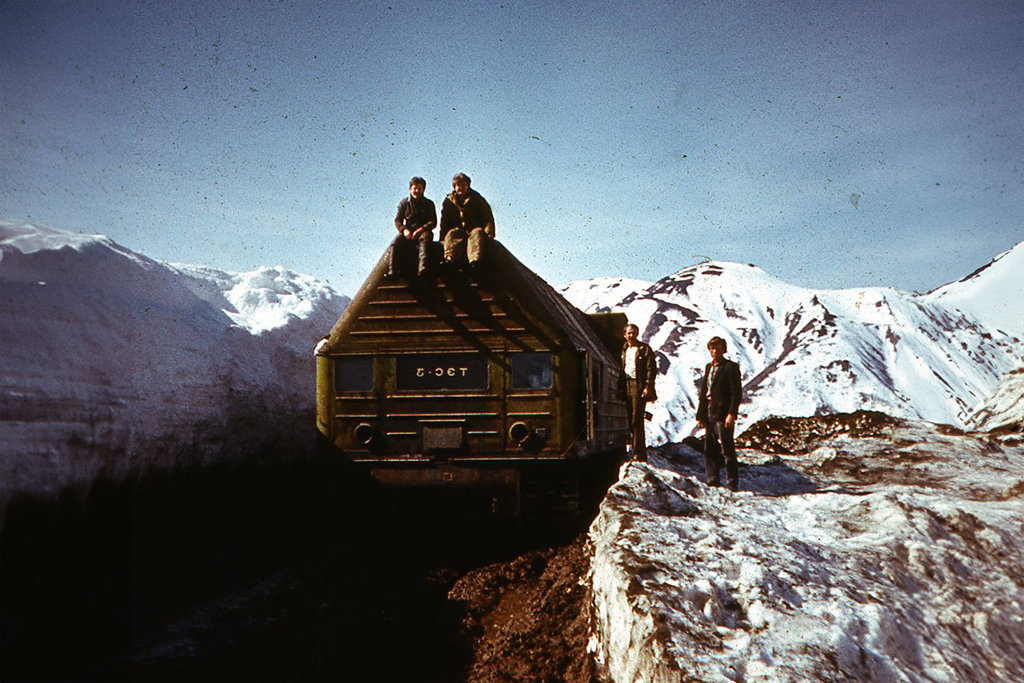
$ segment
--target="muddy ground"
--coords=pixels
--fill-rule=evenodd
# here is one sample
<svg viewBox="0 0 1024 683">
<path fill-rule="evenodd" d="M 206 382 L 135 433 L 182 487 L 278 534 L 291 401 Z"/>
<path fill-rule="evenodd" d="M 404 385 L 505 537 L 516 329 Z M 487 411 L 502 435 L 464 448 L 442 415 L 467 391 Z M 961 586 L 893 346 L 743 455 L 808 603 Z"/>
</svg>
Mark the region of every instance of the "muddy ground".
<svg viewBox="0 0 1024 683">
<path fill-rule="evenodd" d="M 311 458 L 285 463 L 268 453 L 234 465 L 146 475 L 125 483 L 100 482 L 88 491 L 69 492 L 58 501 L 20 500 L 10 506 L 0 542 L 0 590 L 3 596 L 0 680 L 205 681 L 561 681 L 587 683 L 596 680 L 586 646 L 588 640 L 585 531 L 588 519 L 527 524 L 462 519 L 445 511 L 395 508 L 368 487 L 348 487 L 334 465 Z"/>
</svg>

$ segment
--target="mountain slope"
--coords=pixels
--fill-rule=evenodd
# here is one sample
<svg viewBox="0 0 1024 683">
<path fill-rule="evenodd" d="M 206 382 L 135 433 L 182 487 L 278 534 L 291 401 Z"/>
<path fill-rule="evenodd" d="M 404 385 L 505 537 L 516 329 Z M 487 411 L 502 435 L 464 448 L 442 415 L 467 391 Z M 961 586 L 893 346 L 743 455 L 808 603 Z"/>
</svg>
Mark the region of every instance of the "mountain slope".
<svg viewBox="0 0 1024 683">
<path fill-rule="evenodd" d="M 654 416 L 648 431 L 654 442 L 679 441 L 693 431 L 696 388 L 708 358 L 705 346 L 710 336 L 722 336 L 729 343 L 729 356 L 741 364 L 746 400 L 741 409 L 740 428 L 770 414 L 800 416 L 871 409 L 902 417 L 962 425 L 974 406 L 988 396 L 1004 372 L 1011 368 L 1024 350 L 1021 342 L 973 316 L 933 300 L 888 288 L 813 290 L 790 285 L 751 265 L 709 262 L 687 267 L 642 289 L 626 293 L 608 278 L 570 284 L 562 293 L 587 312 L 622 311 L 640 327 L 642 336 L 659 354 L 658 403 L 649 407 Z"/>
<path fill-rule="evenodd" d="M 923 300 L 957 308 L 1011 335 L 1024 339 L 1024 242 L 995 257 L 990 263 L 958 281 L 946 284 L 923 296 Z"/>
</svg>

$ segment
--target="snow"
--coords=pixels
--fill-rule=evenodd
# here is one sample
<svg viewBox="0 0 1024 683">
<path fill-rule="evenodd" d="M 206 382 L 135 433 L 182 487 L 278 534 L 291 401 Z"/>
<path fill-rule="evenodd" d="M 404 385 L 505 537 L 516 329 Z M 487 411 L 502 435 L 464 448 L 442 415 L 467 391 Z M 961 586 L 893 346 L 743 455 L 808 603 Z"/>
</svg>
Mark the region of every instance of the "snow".
<svg viewBox="0 0 1024 683">
<path fill-rule="evenodd" d="M 294 422 L 312 413 L 314 396 L 313 345 L 334 323 L 349 300 L 313 279 L 275 266 L 250 273 L 229 273 L 201 267 L 158 262 L 124 248 L 102 235 L 83 235 L 0 218 L 0 517 L 14 494 L 56 494 L 69 487 L 87 484 L 98 476 L 122 477 L 134 469 L 227 457 L 231 449 L 273 440 L 275 429 L 292 436 Z"/>
<path fill-rule="evenodd" d="M 563 287 L 563 294 L 586 312 L 623 311 L 659 355 L 658 396 L 647 439 L 664 445 L 651 451 L 650 464 L 626 464 L 591 528 L 594 625 L 591 647 L 607 680 L 628 683 L 674 681 L 1024 681 L 1024 452 L 1018 432 L 999 437 L 963 433 L 937 423 L 988 429 L 1024 419 L 1023 327 L 1021 245 L 970 277 L 924 296 L 889 289 L 815 290 L 792 286 L 749 264 L 704 262 L 652 283 L 600 278 Z M 743 371 L 746 402 L 741 406 L 740 431 L 769 416 L 818 416 L 872 409 L 909 420 L 870 436 L 831 435 L 803 454 L 741 448 L 741 493 L 705 487 L 702 456 L 679 442 L 695 433 L 696 386 L 708 357 L 704 346 L 711 336 L 723 336 Z"/>
<path fill-rule="evenodd" d="M 593 547 L 592 584 L 596 623 L 592 646 L 607 677 L 613 681 L 995 681 L 1024 680 L 1024 452 L 1019 440 L 999 444 L 983 436 L 958 434 L 921 422 L 904 422 L 871 437 L 836 436 L 803 455 L 781 455 L 743 449 L 740 493 L 704 486 L 701 456 L 682 445 L 657 450 L 648 464 L 626 464 L 589 532 Z"/>
<path fill-rule="evenodd" d="M 1003 428 L 1014 428 L 1018 431 L 1024 430 L 1024 359 L 1018 366 L 1004 375 L 990 397 L 983 402 L 969 418 L 968 425 L 971 429 L 988 430 Z"/>
<path fill-rule="evenodd" d="M 235 324 L 256 335 L 287 327 L 291 323 L 316 317 L 329 329 L 335 321 L 328 321 L 324 314 L 334 312 L 332 304 L 339 296 L 312 276 L 296 273 L 281 267 L 263 267 L 248 273 L 230 273 L 187 264 L 167 264 L 185 278 L 193 280 L 196 293 L 201 296 L 208 282 L 216 286 L 215 302 Z"/>
<path fill-rule="evenodd" d="M 990 263 L 959 281 L 943 285 L 923 297 L 926 301 L 937 302 L 970 312 L 990 325 L 1017 337 L 1024 338 L 1024 249 L 1024 242 L 995 257 Z"/>
</svg>

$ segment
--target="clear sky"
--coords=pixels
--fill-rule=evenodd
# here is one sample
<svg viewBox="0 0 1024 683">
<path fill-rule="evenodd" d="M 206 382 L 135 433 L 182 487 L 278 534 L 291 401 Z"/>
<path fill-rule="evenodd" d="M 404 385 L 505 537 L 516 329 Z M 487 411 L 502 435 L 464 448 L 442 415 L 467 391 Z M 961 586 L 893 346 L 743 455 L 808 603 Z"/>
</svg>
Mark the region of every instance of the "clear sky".
<svg viewBox="0 0 1024 683">
<path fill-rule="evenodd" d="M 706 257 L 754 264 L 794 284 L 827 288 L 884 285 L 923 292 L 965 275 L 1024 238 L 1024 4 L 1021 0 L 753 0 L 578 2 L 497 0 L 486 2 L 152 1 L 0 0 L 0 216 L 103 235 L 152 257 L 239 271 L 277 264 L 327 280 L 343 293 L 353 295 L 392 237 L 394 211 L 411 175 L 423 175 L 438 209 L 454 172 L 465 171 L 494 208 L 499 239 L 553 285 L 601 275 L 657 279 Z"/>
</svg>

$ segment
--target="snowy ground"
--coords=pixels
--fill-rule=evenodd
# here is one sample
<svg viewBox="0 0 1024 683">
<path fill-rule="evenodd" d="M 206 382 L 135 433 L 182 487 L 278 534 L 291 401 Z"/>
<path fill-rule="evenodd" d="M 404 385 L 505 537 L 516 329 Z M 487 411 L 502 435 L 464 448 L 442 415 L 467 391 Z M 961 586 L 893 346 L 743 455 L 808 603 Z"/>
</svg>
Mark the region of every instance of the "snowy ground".
<svg viewBox="0 0 1024 683">
<path fill-rule="evenodd" d="M 592 528 L 595 633 L 591 646 L 611 681 L 1015 681 L 1024 680 L 1024 454 L 1019 434 L 993 438 L 920 422 L 897 422 L 887 418 L 810 431 L 805 420 L 776 420 L 754 438 L 761 450 L 741 449 L 741 491 L 737 494 L 703 485 L 702 457 L 682 444 L 658 449 L 649 464 L 626 464 Z M 814 431 L 824 432 L 824 438 L 802 438 Z"/>
</svg>

